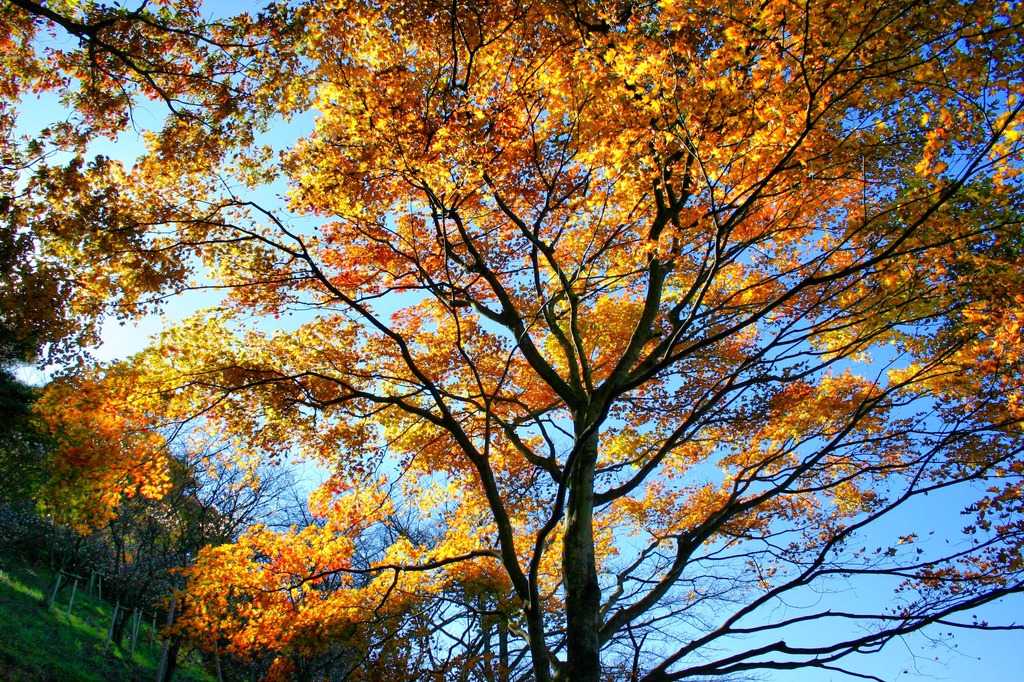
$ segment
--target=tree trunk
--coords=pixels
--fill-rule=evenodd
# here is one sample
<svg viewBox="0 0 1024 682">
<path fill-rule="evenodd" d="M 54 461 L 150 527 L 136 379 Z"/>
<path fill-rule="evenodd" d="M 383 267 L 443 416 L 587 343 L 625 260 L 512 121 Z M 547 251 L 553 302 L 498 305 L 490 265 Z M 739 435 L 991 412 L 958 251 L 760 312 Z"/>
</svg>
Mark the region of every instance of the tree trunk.
<svg viewBox="0 0 1024 682">
<path fill-rule="evenodd" d="M 118 617 L 114 618 L 114 626 L 112 636 L 113 643 L 121 650 L 123 651 L 123 641 L 128 618 L 128 611 L 126 605 L 121 611 Z"/>
<path fill-rule="evenodd" d="M 176 660 L 178 644 L 176 637 L 172 653 L 171 648 L 171 644 L 169 640 L 164 640 L 162 652 L 156 676 L 156 682 L 166 682 L 170 680 L 174 670 L 167 670 L 176 666 Z M 176 602 L 175 598 L 172 597 L 168 613 L 167 624 L 168 629 L 173 625 L 174 621 Z"/>
<path fill-rule="evenodd" d="M 498 678 L 499 682 L 508 682 L 509 676 L 509 660 L 508 637 L 508 624 L 503 613 L 498 623 L 499 631 L 499 659 Z"/>
<path fill-rule="evenodd" d="M 219 652 L 219 646 L 216 639 L 214 642 L 214 654 L 215 664 L 216 678 L 217 682 L 224 682 L 223 677 L 220 657 Z"/>
<path fill-rule="evenodd" d="M 567 621 L 566 645 L 567 663 L 565 671 L 558 675 L 559 679 L 574 682 L 600 682 L 601 669 L 599 643 L 600 618 L 599 613 L 601 594 L 597 576 L 593 532 L 594 475 L 598 451 L 598 438 L 595 432 L 584 441 L 569 474 L 569 489 L 563 548 L 563 577 L 566 597 Z"/>
<path fill-rule="evenodd" d="M 161 682 L 172 682 L 178 663 L 177 659 L 181 644 L 180 638 L 174 636 L 167 650 L 166 659 L 166 664 L 163 670 L 163 676 Z"/>
</svg>

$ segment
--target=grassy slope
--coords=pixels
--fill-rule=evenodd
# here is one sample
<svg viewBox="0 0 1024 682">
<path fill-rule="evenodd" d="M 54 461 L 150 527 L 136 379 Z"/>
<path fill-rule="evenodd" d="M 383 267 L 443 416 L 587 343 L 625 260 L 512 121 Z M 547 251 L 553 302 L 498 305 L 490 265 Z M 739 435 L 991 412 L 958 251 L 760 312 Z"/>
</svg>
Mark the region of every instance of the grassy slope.
<svg viewBox="0 0 1024 682">
<path fill-rule="evenodd" d="M 79 584 L 70 618 L 66 615 L 71 586 L 61 588 L 52 608 L 46 609 L 44 595 L 50 582 L 49 571 L 34 569 L 0 556 L 0 682 L 72 682 L 85 681 L 108 682 L 126 681 L 153 682 L 160 655 L 159 643 L 151 648 L 149 624 L 140 627 L 134 659 L 128 660 L 129 634 L 125 635 L 125 652 L 112 645 L 107 652 L 104 648 L 112 610 L 111 606 L 86 593 L 83 585 Z M 198 682 L 212 679 L 182 660 L 175 676 L 176 682 Z"/>
</svg>

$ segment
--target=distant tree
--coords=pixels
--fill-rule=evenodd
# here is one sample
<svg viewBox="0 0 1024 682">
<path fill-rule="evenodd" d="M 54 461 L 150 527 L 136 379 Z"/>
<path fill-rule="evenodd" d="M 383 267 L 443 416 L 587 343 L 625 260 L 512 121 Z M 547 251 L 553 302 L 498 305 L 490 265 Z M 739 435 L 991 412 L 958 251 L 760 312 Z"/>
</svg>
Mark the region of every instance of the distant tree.
<svg viewBox="0 0 1024 682">
<path fill-rule="evenodd" d="M 0 367 L 0 412 L 3 416 L 0 428 L 0 500 L 27 499 L 38 483 L 37 463 L 41 456 L 41 447 L 37 435 L 31 427 L 29 417 L 36 393 L 34 389 L 18 379 L 9 368 Z"/>
<path fill-rule="evenodd" d="M 32 409 L 39 390 L 28 384 L 18 376 L 17 369 L 36 357 L 41 338 L 37 330 L 23 328 L 19 316 L 11 314 L 7 309 L 15 297 L 11 295 L 15 287 L 11 283 L 10 275 L 3 263 L 3 246 L 0 244 L 0 504 L 29 499 L 39 483 L 39 462 L 42 458 L 42 434 L 35 428 L 31 418 Z"/>
<path fill-rule="evenodd" d="M 110 550 L 108 572 L 111 588 L 125 606 L 147 609 L 158 603 L 166 606 L 172 597 L 176 597 L 176 610 L 180 617 L 188 607 L 177 593 L 184 589 L 183 571 L 193 564 L 203 549 L 232 542 L 256 525 L 287 526 L 303 514 L 294 478 L 288 469 L 280 467 L 249 467 L 230 461 L 230 444 L 192 432 L 188 437 L 178 439 L 171 461 L 171 486 L 159 500 L 136 497 L 125 500 L 114 518 L 101 531 Z M 180 646 L 191 643 L 177 630 L 171 630 L 164 679 L 169 682 L 175 674 Z M 224 669 L 239 668 L 239 662 L 225 656 L 216 662 Z M 114 639 L 121 641 L 126 618 L 115 626 Z M 193 643 L 206 644 L 209 640 L 204 637 Z"/>
</svg>

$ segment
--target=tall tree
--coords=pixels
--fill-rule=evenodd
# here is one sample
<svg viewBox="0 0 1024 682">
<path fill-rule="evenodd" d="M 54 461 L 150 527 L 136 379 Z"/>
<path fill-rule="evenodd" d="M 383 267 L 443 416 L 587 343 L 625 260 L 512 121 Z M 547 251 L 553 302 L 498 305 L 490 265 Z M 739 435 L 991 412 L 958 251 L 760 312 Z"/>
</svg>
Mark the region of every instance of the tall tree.
<svg viewBox="0 0 1024 682">
<path fill-rule="evenodd" d="M 223 304 L 167 330 L 152 349 L 133 359 L 135 410 L 172 421 L 200 416 L 239 436 L 242 455 L 315 458 L 336 473 L 313 497 L 318 523 L 282 534 L 260 529 L 204 555 L 193 572 L 192 628 L 216 627 L 235 652 L 264 641 L 281 651 L 281 676 L 302 652 L 326 649 L 341 636 L 361 653 L 360 669 L 413 678 L 425 670 L 466 677 L 519 666 L 538 680 L 597 681 L 604 675 L 651 682 L 769 669 L 845 669 L 895 638 L 932 626 L 985 628 L 964 612 L 1022 589 L 1022 383 L 1021 6 L 1002 2 L 585 2 L 311 2 L 270 18 L 259 95 L 284 114 L 315 111 L 316 129 L 278 159 L 253 147 L 249 137 L 183 117 L 149 139 L 151 152 L 127 170 L 106 161 L 76 186 L 52 174 L 53 187 L 116 186 L 118 196 L 97 196 L 99 228 L 131 224 L 121 275 L 160 270 L 147 287 L 217 285 L 228 291 Z M 823 598 L 797 615 L 773 616 L 772 607 L 846 582 L 862 583 L 893 598 L 842 605 Z M 250 190 L 281 175 L 290 183 L 286 207 L 255 202 Z M 410 505 L 439 531 L 424 537 L 399 531 L 399 512 Z M 355 536 L 394 538 L 369 565 L 357 560 Z M 953 506 L 973 517 L 963 536 L 939 513 Z M 484 633 L 501 633 L 500 656 L 482 645 Z M 459 654 L 436 656 L 450 642 Z"/>
</svg>

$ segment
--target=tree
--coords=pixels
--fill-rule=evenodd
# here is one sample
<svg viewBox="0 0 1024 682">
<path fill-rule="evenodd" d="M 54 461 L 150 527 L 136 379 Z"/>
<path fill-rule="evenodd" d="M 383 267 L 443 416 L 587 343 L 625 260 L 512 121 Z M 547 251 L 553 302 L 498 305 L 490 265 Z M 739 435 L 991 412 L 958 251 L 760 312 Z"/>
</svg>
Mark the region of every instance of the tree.
<svg viewBox="0 0 1024 682">
<path fill-rule="evenodd" d="M 106 576 L 107 601 L 117 601 L 125 611 L 112 627 L 112 640 L 120 646 L 130 609 L 146 610 L 163 603 L 161 618 L 165 620 L 170 599 L 183 585 L 181 570 L 191 566 L 202 549 L 231 542 L 254 525 L 284 526 L 296 519 L 298 510 L 294 479 L 286 469 L 266 467 L 255 469 L 231 464 L 230 445 L 197 433 L 190 433 L 176 439 L 170 461 L 171 482 L 168 492 L 156 501 L 137 496 L 124 499 L 116 509 L 116 516 L 101 529 L 104 552 L 102 570 Z M 179 633 L 171 631 L 163 668 L 165 681 L 173 678 L 180 649 L 185 643 Z M 227 667 L 214 650 L 214 663 L 218 668 Z M 202 644 L 211 640 L 205 634 L 197 640 Z M 179 615 L 183 606 L 175 604 Z"/>
<path fill-rule="evenodd" d="M 12 526 L 19 527 L 32 526 L 36 520 L 32 510 L 32 497 L 42 485 L 42 462 L 45 450 L 44 440 L 31 421 L 32 406 L 37 396 L 37 391 L 17 377 L 4 354 L 0 351 L 0 437 L 0 525 L 4 539 L 0 546 L 0 551 L 11 554 L 18 554 L 20 549 L 18 533 L 12 531 Z"/>
<path fill-rule="evenodd" d="M 319 523 L 281 533 L 259 529 L 202 556 L 192 574 L 191 628 L 217 628 L 235 652 L 260 642 L 282 653 L 276 673 L 344 638 L 364 669 L 411 679 L 432 668 L 439 678 L 490 674 L 539 680 L 670 680 L 792 668 L 856 669 L 856 657 L 930 625 L 985 629 L 963 614 L 1022 588 L 1022 448 L 1021 7 L 1011 3 L 762 2 L 351 2 L 342 7 L 310 0 L 289 13 L 266 14 L 259 74 L 229 77 L 255 116 L 316 111 L 316 129 L 278 159 L 254 147 L 252 136 L 189 117 L 174 118 L 130 170 L 102 159 L 71 183 L 51 169 L 37 171 L 44 193 L 89 194 L 107 208 L 116 187 L 117 221 L 98 213 L 99 236 L 131 234 L 112 248 L 131 257 L 100 270 L 155 290 L 213 285 L 227 290 L 223 304 L 167 330 L 151 349 L 131 360 L 138 411 L 173 422 L 200 416 L 240 439 L 241 452 L 260 459 L 311 457 L 335 471 L 311 502 Z M 770 617 L 772 605 L 846 582 L 863 583 L 893 598 L 838 607 L 826 598 L 796 616 Z M 290 185 L 286 206 L 258 202 L 255 188 L 282 176 Z M 408 506 L 439 532 L 416 539 L 395 525 Z M 356 561 L 357 537 L 394 538 L 369 566 Z M 513 640 L 496 659 L 474 643 L 494 625 Z M 940 513 L 952 505 L 971 517 L 962 535 Z"/>
<path fill-rule="evenodd" d="M 169 220 L 133 205 L 121 162 L 95 152 L 96 146 L 142 130 L 135 116 L 140 102 L 156 101 L 167 114 L 156 129 L 145 131 L 154 153 L 188 153 L 195 162 L 215 166 L 222 151 L 215 141 L 224 138 L 236 144 L 249 144 L 273 110 L 272 98 L 284 94 L 279 83 L 255 77 L 265 71 L 266 45 L 272 41 L 282 47 L 289 43 L 287 7 L 269 7 L 261 17 L 242 14 L 223 20 L 205 20 L 195 0 L 140 2 L 137 8 L 78 0 L 13 0 L 0 9 L 0 37 L 5 51 L 0 66 L 0 249 L 0 329 L 5 344 L 28 358 L 63 365 L 75 362 L 100 341 L 98 323 L 112 315 L 122 321 L 160 310 L 165 294 L 179 286 L 191 270 L 189 263 L 159 249 L 145 232 L 157 224 L 139 220 Z M 283 50 L 273 56 L 277 69 L 290 67 Z M 67 114 L 47 121 L 46 111 L 62 106 Z M 194 133 L 191 144 L 183 139 L 189 129 Z"/>
</svg>

